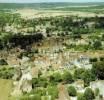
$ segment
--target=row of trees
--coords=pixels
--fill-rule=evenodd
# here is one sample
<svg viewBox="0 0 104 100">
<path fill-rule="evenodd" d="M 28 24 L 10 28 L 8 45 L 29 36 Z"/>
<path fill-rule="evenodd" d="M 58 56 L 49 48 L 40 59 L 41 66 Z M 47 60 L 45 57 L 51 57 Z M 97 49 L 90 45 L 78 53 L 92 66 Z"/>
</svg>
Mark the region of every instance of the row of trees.
<svg viewBox="0 0 104 100">
<path fill-rule="evenodd" d="M 9 49 L 13 47 L 19 46 L 24 49 L 25 48 L 29 45 L 32 45 L 30 44 L 38 42 L 44 39 L 43 38 L 44 36 L 40 33 L 38 33 L 33 35 L 29 35 L 15 34 L 9 34 L 9 33 L 3 37 L 2 38 L 0 41 L 0 49 L 6 48 Z"/>
</svg>

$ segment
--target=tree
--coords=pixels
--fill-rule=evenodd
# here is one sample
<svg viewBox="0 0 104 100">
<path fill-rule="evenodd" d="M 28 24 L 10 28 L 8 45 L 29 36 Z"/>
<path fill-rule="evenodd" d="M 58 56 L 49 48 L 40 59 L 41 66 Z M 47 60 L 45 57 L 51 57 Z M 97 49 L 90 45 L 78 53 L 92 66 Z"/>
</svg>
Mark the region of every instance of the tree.
<svg viewBox="0 0 104 100">
<path fill-rule="evenodd" d="M 4 67 L 0 69 L 0 78 L 5 79 L 12 79 L 13 75 L 14 77 L 14 71 L 15 73 L 14 68 L 6 68 Z"/>
<path fill-rule="evenodd" d="M 79 94 L 77 98 L 77 100 L 86 100 L 86 97 L 85 99 L 84 94 Z"/>
<path fill-rule="evenodd" d="M 47 90 L 48 95 L 51 95 L 52 99 L 52 100 L 56 100 L 57 97 L 58 99 L 58 92 L 59 94 L 57 87 L 55 86 L 49 86 L 48 85 Z"/>
<path fill-rule="evenodd" d="M 82 78 L 84 81 L 84 85 L 87 86 L 91 83 L 90 82 L 95 80 L 96 78 L 95 74 L 93 74 L 91 70 L 84 70 L 86 71 L 82 74 Z"/>
<path fill-rule="evenodd" d="M 38 87 L 47 87 L 48 83 L 46 78 L 42 77 L 38 77 L 40 78 L 33 78 L 32 81 L 32 86 L 33 88 Z"/>
<path fill-rule="evenodd" d="M 50 37 L 51 36 L 50 32 L 53 30 L 51 28 L 47 27 L 46 29 L 47 37 Z"/>
<path fill-rule="evenodd" d="M 90 62 L 92 63 L 93 62 L 97 62 L 98 60 L 95 56 L 94 58 L 90 58 Z"/>
<path fill-rule="evenodd" d="M 82 79 L 82 75 L 85 71 L 85 69 L 81 68 L 77 68 L 79 69 L 75 69 L 74 74 L 74 78 L 77 79 Z"/>
<path fill-rule="evenodd" d="M 104 57 L 100 57 L 100 61 L 104 61 Z"/>
<path fill-rule="evenodd" d="M 95 96 L 98 96 L 100 91 L 99 92 L 99 88 L 96 88 L 95 91 Z"/>
<path fill-rule="evenodd" d="M 97 62 L 93 64 L 92 71 L 96 76 L 98 79 L 102 79 L 103 81 L 104 77 L 104 62 L 102 61 L 98 62 Z"/>
<path fill-rule="evenodd" d="M 101 49 L 102 45 L 100 40 L 99 42 L 98 40 L 93 43 L 93 48 L 96 49 Z"/>
<path fill-rule="evenodd" d="M 8 64 L 4 59 L 0 59 L 0 65 L 8 65 Z"/>
<path fill-rule="evenodd" d="M 92 70 L 86 70 L 82 68 L 78 68 L 80 69 L 76 69 L 74 73 L 74 78 L 76 79 L 80 79 L 84 80 L 84 85 L 87 86 L 88 86 L 90 82 L 95 80 L 96 78 L 95 74 L 92 73 Z"/>
<path fill-rule="evenodd" d="M 104 42 L 104 34 L 102 34 L 102 39 Z"/>
<path fill-rule="evenodd" d="M 69 96 L 76 96 L 77 95 L 77 91 L 76 91 L 75 87 L 71 86 L 68 87 L 68 92 Z"/>
<path fill-rule="evenodd" d="M 87 100 L 94 100 L 95 98 L 94 93 L 91 88 L 87 88 L 84 93 L 84 95 L 86 99 Z"/>
<path fill-rule="evenodd" d="M 1 31 L 4 31 L 4 27 L 5 27 L 7 22 L 5 13 L 1 13 L 0 16 L 0 23 Z"/>
<path fill-rule="evenodd" d="M 55 73 L 54 74 L 50 76 L 50 82 L 54 83 L 61 82 L 62 81 L 62 77 L 60 73 L 57 72 Z"/>
<path fill-rule="evenodd" d="M 73 81 L 73 77 L 69 71 L 64 71 L 63 76 L 62 74 L 62 79 L 64 83 L 72 83 Z"/>
</svg>

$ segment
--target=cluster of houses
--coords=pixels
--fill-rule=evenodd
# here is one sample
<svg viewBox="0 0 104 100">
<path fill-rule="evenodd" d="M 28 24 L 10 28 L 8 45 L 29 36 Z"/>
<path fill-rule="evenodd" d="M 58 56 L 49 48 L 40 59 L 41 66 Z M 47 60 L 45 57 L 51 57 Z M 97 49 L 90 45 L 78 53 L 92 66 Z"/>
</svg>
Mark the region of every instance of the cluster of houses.
<svg viewBox="0 0 104 100">
<path fill-rule="evenodd" d="M 60 52 L 62 53 L 56 53 L 50 54 L 49 52 L 44 55 L 38 56 L 37 55 L 35 59 L 31 64 L 29 57 L 23 57 L 22 60 L 13 61 L 11 59 L 11 63 L 9 62 L 10 66 L 12 62 L 12 65 L 13 63 L 16 70 L 16 74 L 15 72 L 13 79 L 15 80 L 14 83 L 14 90 L 12 94 L 13 95 L 21 94 L 23 92 L 30 92 L 32 90 L 32 86 L 31 81 L 33 77 L 38 78 L 39 69 L 43 71 L 41 72 L 45 74 L 47 70 L 50 67 L 48 66 L 53 66 L 51 67 L 55 70 L 59 69 L 57 70 L 69 69 L 74 67 L 75 66 L 79 68 L 91 68 L 91 64 L 89 62 L 89 58 L 85 56 L 81 56 L 76 58 L 75 60 L 74 57 L 72 61 L 71 55 L 72 56 L 74 55 L 69 52 L 64 53 Z M 14 60 L 14 57 L 10 57 L 13 58 Z M 18 61 L 18 63 L 16 62 Z M 15 62 L 17 63 L 14 63 Z"/>
<path fill-rule="evenodd" d="M 76 52 L 64 51 L 64 48 L 60 48 L 58 49 L 52 48 L 54 49 L 49 49 L 43 50 L 45 49 L 39 49 L 39 53 L 34 54 L 34 58 L 31 62 L 31 59 L 29 57 L 23 56 L 22 59 L 20 59 L 15 55 L 15 51 L 12 55 L 10 54 L 6 59 L 9 65 L 14 67 L 15 68 L 15 72 L 13 77 L 14 83 L 13 82 L 14 88 L 14 89 L 11 95 L 20 95 L 24 92 L 30 92 L 32 89 L 32 82 L 31 84 L 32 78 L 38 78 L 39 72 L 41 70 L 43 74 L 46 74 L 47 71 L 50 67 L 51 65 L 52 70 L 59 70 L 61 71 L 65 69 L 70 70 L 72 68 L 76 68 L 74 67 L 81 68 L 90 69 L 92 68 L 92 64 L 90 62 L 90 57 L 86 55 L 80 54 L 82 53 Z M 90 86 L 94 91 L 97 88 L 101 89 L 100 90 L 100 95 L 104 97 L 104 85 L 103 87 L 104 82 L 102 81 L 95 81 L 97 82 L 92 82 L 91 81 Z M 82 94 L 85 90 L 84 86 L 84 82 L 81 80 L 79 80 L 73 84 L 72 85 L 76 88 L 78 92 L 82 92 Z M 75 97 L 74 99 L 76 100 Z"/>
</svg>

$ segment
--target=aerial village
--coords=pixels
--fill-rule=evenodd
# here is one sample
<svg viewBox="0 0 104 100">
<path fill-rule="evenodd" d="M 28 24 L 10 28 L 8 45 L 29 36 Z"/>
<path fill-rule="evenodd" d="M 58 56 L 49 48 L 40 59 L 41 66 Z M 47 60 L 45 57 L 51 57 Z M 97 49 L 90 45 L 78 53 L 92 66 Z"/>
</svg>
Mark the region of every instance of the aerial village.
<svg viewBox="0 0 104 100">
<path fill-rule="evenodd" d="M 69 16 L 70 15 L 65 16 L 61 16 L 27 19 L 29 18 L 21 18 L 20 14 L 7 12 L 3 12 L 0 16 L 1 21 L 0 26 L 0 82 L 6 82 L 7 85 L 10 81 L 11 86 L 7 96 L 6 95 L 7 99 L 0 99 L 1 100 L 104 100 L 104 32 L 103 25 L 104 17 L 96 16 L 91 17 Z M 1 87 L 3 84 L 0 83 Z M 2 88 L 6 87 L 6 84 L 5 86 Z M 10 86 L 7 86 L 9 88 Z"/>
</svg>

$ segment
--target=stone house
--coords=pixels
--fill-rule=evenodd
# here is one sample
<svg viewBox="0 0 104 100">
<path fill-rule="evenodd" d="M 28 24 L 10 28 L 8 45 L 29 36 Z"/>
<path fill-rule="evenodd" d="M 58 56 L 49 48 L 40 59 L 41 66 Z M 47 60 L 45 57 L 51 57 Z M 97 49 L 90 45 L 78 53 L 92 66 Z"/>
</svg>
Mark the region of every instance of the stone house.
<svg viewBox="0 0 104 100">
<path fill-rule="evenodd" d="M 86 56 L 80 56 L 79 58 L 75 59 L 73 63 L 76 67 L 80 68 L 91 69 L 92 68 L 92 64 L 90 64 L 89 58 Z"/>
<path fill-rule="evenodd" d="M 100 93 L 98 94 L 102 95 L 102 96 L 104 100 L 104 80 L 98 80 L 90 83 L 90 88 L 94 90 L 97 88 L 98 88 Z"/>
</svg>

